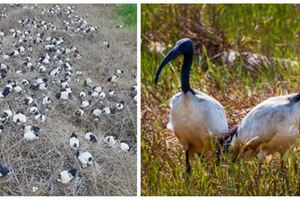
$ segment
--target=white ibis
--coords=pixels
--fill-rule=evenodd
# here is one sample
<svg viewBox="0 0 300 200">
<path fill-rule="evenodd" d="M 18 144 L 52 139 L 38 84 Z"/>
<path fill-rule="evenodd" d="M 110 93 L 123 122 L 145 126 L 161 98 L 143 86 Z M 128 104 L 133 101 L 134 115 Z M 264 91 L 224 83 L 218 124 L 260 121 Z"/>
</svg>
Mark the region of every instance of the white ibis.
<svg viewBox="0 0 300 200">
<path fill-rule="evenodd" d="M 91 154 L 87 151 L 81 152 L 82 151 L 78 151 L 76 157 L 77 155 L 77 157 L 81 164 L 83 168 L 85 168 L 89 165 L 92 165 L 93 163 L 93 158 Z"/>
<path fill-rule="evenodd" d="M 65 184 L 69 183 L 76 175 L 77 171 L 75 168 L 74 168 L 67 170 L 63 170 L 58 176 L 58 177 L 57 181 L 62 183 Z"/>
<path fill-rule="evenodd" d="M 69 143 L 70 147 L 74 150 L 78 150 L 80 146 L 78 136 L 73 132 L 71 136 L 70 135 Z"/>
<path fill-rule="evenodd" d="M 253 108 L 246 116 L 239 125 L 234 135 L 232 135 L 232 139 L 230 144 L 230 148 L 233 152 L 235 160 L 239 156 L 247 159 L 253 156 L 257 155 L 260 163 L 264 160 L 266 156 L 276 152 L 278 152 L 282 155 L 296 142 L 299 137 L 299 132 L 298 128 L 300 124 L 300 93 L 294 94 L 272 97 L 262 102 Z"/>
<path fill-rule="evenodd" d="M 181 73 L 181 91 L 172 97 L 170 104 L 170 120 L 167 127 L 173 131 L 184 148 L 186 157 L 186 171 L 188 175 L 191 172 L 190 159 L 193 159 L 196 153 L 205 156 L 205 154 L 213 150 L 212 141 L 213 137 L 217 137 L 228 131 L 228 125 L 226 115 L 223 106 L 214 98 L 204 93 L 190 87 L 189 77 L 193 59 L 193 51 L 192 40 L 185 38 L 178 41 L 175 46 L 165 57 L 161 63 L 156 73 L 155 80 L 155 84 L 157 84 L 159 76 L 164 66 L 182 54 L 184 58 Z"/>
</svg>

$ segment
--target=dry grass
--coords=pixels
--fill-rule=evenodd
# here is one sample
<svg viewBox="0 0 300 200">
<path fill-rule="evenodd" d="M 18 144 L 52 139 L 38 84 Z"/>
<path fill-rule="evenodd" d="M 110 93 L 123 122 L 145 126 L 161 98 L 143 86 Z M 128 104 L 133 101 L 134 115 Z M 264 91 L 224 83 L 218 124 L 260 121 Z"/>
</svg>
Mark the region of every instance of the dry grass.
<svg viewBox="0 0 300 200">
<path fill-rule="evenodd" d="M 93 84 L 103 86 L 105 90 L 112 89 L 117 92 L 117 96 L 104 101 L 105 105 L 110 106 L 121 100 L 125 102 L 124 110 L 111 115 L 103 116 L 97 122 L 91 117 L 90 110 L 100 105 L 98 101 L 93 101 L 91 106 L 86 110 L 84 116 L 79 118 L 74 115 L 79 106 L 79 98 L 75 95 L 66 103 L 56 100 L 50 105 L 46 114 L 46 123 L 37 123 L 30 116 L 27 123 L 41 126 L 41 134 L 38 140 L 31 142 L 24 141 L 22 128 L 9 122 L 0 138 L 0 159 L 2 164 L 11 168 L 12 172 L 9 177 L 0 179 L 0 195 L 136 195 L 136 105 L 130 95 L 130 87 L 135 84 L 136 66 L 136 33 L 126 27 L 121 29 L 116 28 L 117 24 L 122 23 L 121 18 L 117 16 L 119 6 L 111 5 L 76 5 L 76 13 L 87 18 L 88 23 L 98 26 L 100 31 L 88 36 L 58 30 L 47 33 L 56 37 L 60 36 L 64 38 L 67 46 L 77 46 L 82 59 L 72 59 L 74 71 L 81 70 L 83 74 L 79 82 L 73 81 L 71 85 L 74 95 L 82 90 L 85 78 L 89 77 L 93 80 Z M 18 28 L 19 26 L 16 22 L 22 16 L 29 16 L 50 21 L 60 28 L 62 17 L 40 16 L 41 7 L 52 7 L 48 5 L 40 5 L 32 10 L 22 9 L 23 5 L 10 6 L 7 11 L 8 19 L 0 19 L 0 29 L 7 34 L 10 28 Z M 95 165 L 85 169 L 81 168 L 78 161 L 68 145 L 70 133 L 74 132 L 78 133 L 82 148 L 91 152 L 95 159 Z M 133 147 L 129 154 L 120 152 L 119 147 L 107 148 L 103 143 L 104 136 L 110 133 L 118 134 L 119 140 L 124 139 L 129 140 Z M 0 110 L 7 109 L 10 104 L 15 110 L 23 110 L 25 114 L 29 112 L 21 106 L 22 95 L 13 94 L 0 102 Z M 57 183 L 57 176 L 59 172 L 70 167 L 75 167 L 78 171 L 76 178 L 67 186 Z M 25 77 L 19 77 L 14 74 L 14 70 L 22 68 L 20 60 L 16 59 L 8 64 L 10 68 L 9 78 L 20 81 L 21 78 L 31 79 L 39 75 L 35 73 L 27 73 Z M 115 69 L 122 69 L 124 73 L 118 83 L 113 84 L 106 81 Z M 85 141 L 84 134 L 87 129 L 93 130 L 98 138 L 98 143 L 92 144 Z M 60 90 L 56 83 L 51 82 L 48 95 L 55 99 L 54 95 Z M 35 47 L 30 56 L 35 59 L 42 53 L 42 45 Z M 42 92 L 36 92 L 34 98 L 39 102 L 46 95 Z M 10 37 L 6 37 L 3 46 L 3 50 L 9 50 L 9 44 Z M 102 43 L 107 40 L 110 44 L 110 48 L 105 48 Z M 39 187 L 37 192 L 32 191 L 33 186 Z M 0 85 L 2 88 L 6 81 L 1 81 Z"/>
<path fill-rule="evenodd" d="M 251 108 L 269 97 L 291 93 L 299 91 L 299 79 L 300 73 L 299 62 L 294 66 L 286 67 L 279 62 L 272 64 L 272 69 L 258 71 L 257 76 L 251 76 L 243 67 L 243 62 L 239 61 L 230 66 L 219 62 L 215 62 L 211 56 L 205 58 L 207 62 L 205 67 L 201 55 L 203 48 L 215 55 L 215 45 L 208 45 L 215 40 L 210 39 L 218 33 L 224 33 L 224 38 L 232 38 L 228 46 L 239 52 L 249 48 L 254 53 L 267 53 L 263 54 L 270 57 L 292 59 L 299 61 L 299 54 L 295 53 L 299 48 L 297 34 L 292 34 L 287 37 L 284 26 L 299 19 L 299 12 L 293 12 L 298 6 L 266 5 L 186 5 L 167 4 L 169 5 L 142 5 L 142 31 L 143 37 L 141 65 L 142 69 L 142 100 L 141 137 L 142 164 L 141 191 L 142 195 L 182 195 L 187 196 L 206 195 L 227 196 L 238 195 L 242 196 L 249 195 L 265 196 L 294 195 L 300 195 L 299 162 L 299 141 L 284 157 L 284 166 L 285 170 L 281 171 L 279 156 L 275 154 L 272 161 L 263 163 L 261 177 L 258 177 L 258 162 L 255 157 L 249 161 L 231 162 L 230 155 L 226 156 L 221 165 L 217 165 L 213 155 L 203 159 L 197 159 L 192 162 L 192 173 L 187 182 L 185 178 L 185 152 L 174 134 L 166 128 L 169 118 L 169 101 L 173 95 L 180 91 L 180 75 L 182 59 L 177 59 L 165 67 L 158 84 L 155 89 L 154 81 L 155 71 L 166 53 L 175 43 L 180 38 L 190 36 L 203 46 L 195 56 L 190 78 L 191 87 L 198 89 L 216 98 L 225 108 L 230 127 L 238 124 Z M 193 26 L 196 17 L 207 30 L 217 31 L 207 38 L 203 30 Z M 276 23 L 265 23 L 262 19 L 271 16 L 265 11 L 274 12 L 274 19 L 283 26 L 275 26 Z M 167 49 L 161 53 L 148 48 L 156 42 L 163 44 Z M 284 15 L 278 14 L 280 9 L 291 9 Z M 289 48 L 276 48 L 279 40 L 281 44 L 289 46 Z M 249 43 L 239 43 L 240 38 L 248 38 Z M 288 29 L 294 33 L 299 29 L 295 28 Z M 253 29 L 253 24 L 258 24 L 257 29 Z M 295 23 L 295 27 L 299 27 L 299 23 Z M 201 43 L 204 38 L 205 44 Z M 289 40 L 295 42 L 290 44 Z M 289 17 L 288 21 L 285 17 Z"/>
</svg>

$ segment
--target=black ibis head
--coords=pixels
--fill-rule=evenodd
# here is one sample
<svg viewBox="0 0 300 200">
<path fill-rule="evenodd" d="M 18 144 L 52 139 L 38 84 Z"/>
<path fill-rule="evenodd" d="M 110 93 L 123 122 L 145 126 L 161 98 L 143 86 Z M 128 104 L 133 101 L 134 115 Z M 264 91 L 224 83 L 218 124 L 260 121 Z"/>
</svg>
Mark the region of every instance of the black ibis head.
<svg viewBox="0 0 300 200">
<path fill-rule="evenodd" d="M 156 73 L 155 80 L 155 84 L 157 84 L 159 76 L 164 66 L 168 64 L 171 61 L 175 59 L 179 56 L 181 55 L 185 56 L 190 55 L 192 56 L 193 55 L 193 51 L 192 40 L 188 38 L 183 38 L 176 42 L 175 46 L 170 50 L 161 63 Z"/>
</svg>

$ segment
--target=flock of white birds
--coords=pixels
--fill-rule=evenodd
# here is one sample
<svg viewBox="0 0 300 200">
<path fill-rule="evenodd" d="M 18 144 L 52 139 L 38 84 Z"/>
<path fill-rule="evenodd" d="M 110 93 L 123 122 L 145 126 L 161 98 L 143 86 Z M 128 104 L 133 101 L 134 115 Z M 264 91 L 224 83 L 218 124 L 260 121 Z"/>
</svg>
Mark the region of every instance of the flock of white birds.
<svg viewBox="0 0 300 200">
<path fill-rule="evenodd" d="M 113 115 L 123 111 L 127 102 L 119 98 L 118 92 L 94 83 L 92 79 L 88 77 L 83 77 L 83 71 L 77 70 L 75 66 L 72 64 L 74 59 L 86 59 L 80 55 L 80 47 L 70 46 L 64 37 L 54 37 L 50 36 L 49 32 L 59 30 L 56 26 L 50 22 L 32 17 L 25 16 L 18 19 L 18 29 L 10 29 L 7 31 L 0 32 L 0 101 L 3 106 L 0 116 L 0 143 L 1 137 L 7 134 L 10 126 L 17 127 L 20 133 L 23 133 L 23 140 L 29 143 L 34 142 L 43 136 L 42 132 L 42 124 L 47 123 L 47 114 L 54 103 L 59 102 L 66 105 L 71 104 L 77 107 L 75 116 L 79 118 L 85 115 L 87 115 L 95 120 L 99 120 L 106 115 Z M 77 34 L 91 35 L 100 30 L 99 27 L 91 25 L 82 17 L 76 14 L 74 6 L 62 5 L 53 5 L 53 7 L 46 9 L 40 9 L 41 15 L 58 16 L 62 18 L 62 22 L 63 29 L 58 31 L 69 32 Z M 80 142 L 75 129 L 69 140 L 69 145 L 83 168 L 93 165 L 93 156 L 86 150 L 81 149 Z M 132 144 L 125 140 L 119 140 L 117 135 L 113 134 L 108 134 L 103 137 L 103 142 L 108 148 L 113 147 L 117 147 L 124 153 L 130 152 Z M 70 182 L 76 175 L 77 171 L 75 167 L 65 170 L 60 173 L 57 181 L 65 184 Z M 106 83 L 117 84 L 122 77 L 124 70 L 118 69 L 110 72 L 107 76 Z M 99 141 L 96 134 L 97 130 L 87 130 L 84 138 L 89 142 L 93 143 Z M 6 163 L 0 163 L 0 177 L 9 175 L 10 169 L 15 166 L 7 166 Z M 129 89 L 132 102 L 137 102 L 137 88 L 135 84 Z M 72 88 L 73 84 L 81 84 L 82 88 L 81 91 L 75 93 Z M 110 48 L 109 41 L 103 41 L 103 48 Z M 10 102 L 16 99 L 19 101 L 18 105 L 11 106 Z M 35 9 L 37 5 L 28 6 L 24 5 L 24 9 Z M 33 52 L 41 48 L 37 56 L 33 57 Z M 1 17 L 6 18 L 5 14 Z"/>
</svg>

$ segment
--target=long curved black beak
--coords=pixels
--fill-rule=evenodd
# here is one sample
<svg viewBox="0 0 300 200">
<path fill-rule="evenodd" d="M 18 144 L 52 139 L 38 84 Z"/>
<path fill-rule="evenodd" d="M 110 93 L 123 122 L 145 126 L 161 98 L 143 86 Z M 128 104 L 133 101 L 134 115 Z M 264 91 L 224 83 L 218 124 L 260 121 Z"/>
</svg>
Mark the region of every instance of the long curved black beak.
<svg viewBox="0 0 300 200">
<path fill-rule="evenodd" d="M 155 78 L 155 85 L 157 84 L 159 76 L 164 66 L 168 64 L 171 60 L 173 60 L 179 56 L 182 55 L 181 49 L 180 46 L 176 45 L 173 49 L 170 50 L 161 63 L 156 73 Z"/>
</svg>

